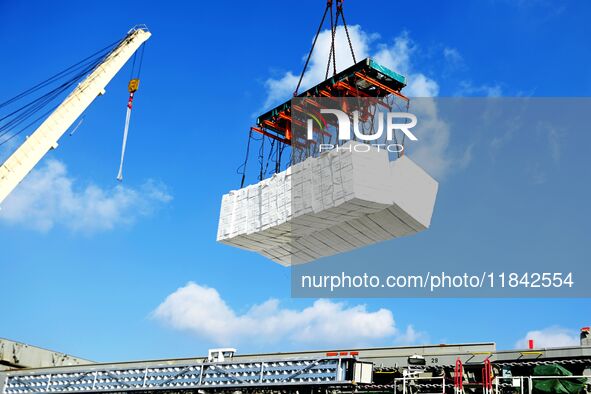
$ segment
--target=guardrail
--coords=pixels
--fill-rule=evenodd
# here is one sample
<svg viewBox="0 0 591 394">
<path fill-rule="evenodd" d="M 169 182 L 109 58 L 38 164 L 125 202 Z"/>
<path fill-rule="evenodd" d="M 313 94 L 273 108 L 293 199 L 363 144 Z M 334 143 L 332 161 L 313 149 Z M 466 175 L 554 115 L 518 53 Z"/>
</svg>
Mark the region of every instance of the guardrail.
<svg viewBox="0 0 591 394">
<path fill-rule="evenodd" d="M 420 377 L 407 376 L 400 378 L 394 378 L 394 385 L 393 392 L 397 393 L 398 386 L 401 382 L 402 386 L 402 394 L 407 394 L 407 388 L 412 382 L 417 381 L 424 381 L 428 380 L 433 381 L 441 381 L 441 389 L 437 391 L 433 391 L 432 393 L 438 393 L 445 394 L 445 390 L 446 386 L 445 381 L 445 377 Z M 435 383 L 433 384 L 426 384 L 432 388 L 437 389 L 439 385 Z M 425 387 L 425 383 L 420 385 Z M 421 393 L 427 393 L 422 391 L 421 391 Z"/>
</svg>

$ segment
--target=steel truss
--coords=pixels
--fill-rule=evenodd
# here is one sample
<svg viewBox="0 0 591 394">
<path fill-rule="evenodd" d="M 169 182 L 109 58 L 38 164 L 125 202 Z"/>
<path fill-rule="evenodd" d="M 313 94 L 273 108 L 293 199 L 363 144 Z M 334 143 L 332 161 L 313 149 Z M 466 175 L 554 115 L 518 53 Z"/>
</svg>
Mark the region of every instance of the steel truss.
<svg viewBox="0 0 591 394">
<path fill-rule="evenodd" d="M 136 365 L 125 367 L 90 365 L 55 369 L 10 372 L 6 374 L 2 394 L 63 393 L 170 390 L 179 391 L 200 389 L 219 391 L 227 389 L 259 389 L 292 386 L 305 386 L 309 387 L 354 385 L 355 364 L 359 362 L 353 357 L 332 357 L 316 359 L 291 359 L 242 362 L 225 362 L 219 363 L 201 362 L 189 363 L 185 365 L 147 365 L 141 368 Z"/>
</svg>

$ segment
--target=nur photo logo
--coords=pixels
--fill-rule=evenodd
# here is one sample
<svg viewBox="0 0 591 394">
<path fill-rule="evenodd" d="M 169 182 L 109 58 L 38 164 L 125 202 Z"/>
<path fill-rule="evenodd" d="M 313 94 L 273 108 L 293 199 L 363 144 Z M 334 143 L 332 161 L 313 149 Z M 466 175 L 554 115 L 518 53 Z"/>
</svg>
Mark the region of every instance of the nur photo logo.
<svg viewBox="0 0 591 394">
<path fill-rule="evenodd" d="M 326 133 L 328 122 L 323 115 L 330 115 L 335 116 L 337 121 L 336 136 L 338 141 L 348 141 L 354 139 L 366 143 L 345 148 L 361 152 L 366 151 L 373 147 L 391 152 L 399 153 L 404 150 L 403 144 L 399 143 L 396 136 L 396 130 L 402 133 L 403 137 L 415 142 L 419 138 L 410 130 L 418 124 L 416 115 L 406 112 L 394 112 L 376 111 L 371 117 L 371 123 L 366 119 L 362 121 L 359 110 L 350 111 L 350 113 L 337 109 L 321 108 L 318 116 L 308 113 L 306 138 L 311 141 L 315 140 L 314 124 L 316 124 L 321 133 Z M 321 142 L 319 146 L 319 152 L 335 149 L 345 149 L 337 144 Z M 363 125 L 368 123 L 372 126 L 370 130 L 366 130 Z"/>
</svg>

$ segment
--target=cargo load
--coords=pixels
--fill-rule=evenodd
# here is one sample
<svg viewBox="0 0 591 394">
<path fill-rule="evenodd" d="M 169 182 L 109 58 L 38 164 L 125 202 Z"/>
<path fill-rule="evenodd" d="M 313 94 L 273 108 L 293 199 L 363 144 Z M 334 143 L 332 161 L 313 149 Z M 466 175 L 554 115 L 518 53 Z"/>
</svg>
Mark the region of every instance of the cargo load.
<svg viewBox="0 0 591 394">
<path fill-rule="evenodd" d="M 390 162 L 388 152 L 375 146 L 352 141 L 315 157 L 310 157 L 256 184 L 223 195 L 217 237 L 219 242 L 256 252 L 285 266 L 308 262 L 379 242 L 416 233 L 429 227 L 439 184 L 413 161 L 404 155 Z"/>
</svg>

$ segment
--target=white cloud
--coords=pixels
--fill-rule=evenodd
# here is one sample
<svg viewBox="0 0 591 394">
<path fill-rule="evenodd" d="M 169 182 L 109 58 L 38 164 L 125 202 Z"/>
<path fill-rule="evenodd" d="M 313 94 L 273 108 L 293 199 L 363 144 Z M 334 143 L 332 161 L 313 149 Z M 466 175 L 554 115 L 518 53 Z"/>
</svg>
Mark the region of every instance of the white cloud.
<svg viewBox="0 0 591 394">
<path fill-rule="evenodd" d="M 398 333 L 395 338 L 395 343 L 399 345 L 412 345 L 420 343 L 426 343 L 428 338 L 426 333 L 416 330 L 412 325 L 408 325 L 405 331 Z"/>
<path fill-rule="evenodd" d="M 229 306 L 215 289 L 189 282 L 186 286 L 180 288 L 168 296 L 152 313 L 153 317 L 175 329 L 187 331 L 218 345 L 235 345 L 240 343 L 259 344 L 272 344 L 284 341 L 292 343 L 321 346 L 355 346 L 377 343 L 383 344 L 385 340 L 409 343 L 421 339 L 423 334 L 417 332 L 411 327 L 405 332 L 399 333 L 396 327 L 392 312 L 386 309 L 368 311 L 365 305 L 348 306 L 344 303 L 320 299 L 309 306 L 300 310 L 284 308 L 277 299 L 270 299 L 263 303 L 253 306 L 241 315 Z"/>
<path fill-rule="evenodd" d="M 4 202 L 0 211 L 0 221 L 8 224 L 19 225 L 41 231 L 48 231 L 58 224 L 73 231 L 87 233 L 112 229 L 118 226 L 132 224 L 138 217 L 150 214 L 161 204 L 169 202 L 172 198 L 163 185 L 150 180 L 137 189 L 122 185 L 117 185 L 110 189 L 104 189 L 91 183 L 84 188 L 76 187 L 75 182 L 68 174 L 66 166 L 58 160 L 46 160 L 42 166 L 32 171 Z"/>
<path fill-rule="evenodd" d="M 550 155 L 554 163 L 560 162 L 562 147 L 562 141 L 564 133 L 557 128 L 547 124 L 544 124 L 539 126 L 542 129 L 546 129 L 548 146 L 550 151 Z"/>
<path fill-rule="evenodd" d="M 424 74 L 415 70 L 410 57 L 417 52 L 417 46 L 410 38 L 409 33 L 405 32 L 394 39 L 393 43 L 389 44 L 378 44 L 378 51 L 371 56 L 379 63 L 401 74 L 406 76 L 408 85 L 403 90 L 408 97 L 433 97 L 438 95 L 439 91 L 439 87 L 438 83 Z"/>
<path fill-rule="evenodd" d="M 440 118 L 437 102 L 433 98 L 439 94 L 439 87 L 438 83 L 424 74 L 415 70 L 411 58 L 417 50 L 417 46 L 410 38 L 408 33 L 403 33 L 395 39 L 392 45 L 380 45 L 379 50 L 374 56 L 377 62 L 401 73 L 407 76 L 408 85 L 404 90 L 405 94 L 411 98 L 410 108 L 420 121 L 420 125 L 414 130 L 420 141 L 408 147 L 409 149 L 408 155 L 433 176 L 441 180 L 446 177 L 452 168 L 465 168 L 471 160 L 471 145 L 462 153 L 454 153 L 450 148 L 452 135 L 449 125 Z"/>
<path fill-rule="evenodd" d="M 443 54 L 444 58 L 449 65 L 455 68 L 460 67 L 463 65 L 464 61 L 462 56 L 456 48 L 446 47 L 443 50 Z"/>
<path fill-rule="evenodd" d="M 325 30 L 320 33 L 299 90 L 300 93 L 322 81 L 325 80 L 327 66 L 331 43 L 331 34 L 330 30 Z M 301 69 L 296 72 L 288 71 L 280 79 L 268 79 L 265 83 L 267 91 L 267 98 L 264 104 L 265 110 L 270 107 L 290 98 L 294 92 L 300 77 Z M 354 64 L 343 27 L 339 26 L 336 31 L 335 36 L 335 48 L 337 72 L 341 71 Z M 365 33 L 359 25 L 349 26 L 349 33 L 357 61 L 361 60 L 368 56 L 369 45 L 377 36 Z M 329 72 L 330 77 L 333 73 L 333 64 L 331 60 Z M 305 62 L 306 55 L 301 62 Z"/>
<path fill-rule="evenodd" d="M 469 81 L 462 81 L 456 94 L 456 95 L 461 96 L 468 96 L 501 97 L 503 93 L 502 88 L 499 84 L 488 85 L 488 84 L 475 85 Z"/>
<path fill-rule="evenodd" d="M 544 328 L 545 329 L 529 331 L 524 337 L 517 341 L 515 345 L 517 349 L 524 349 L 528 347 L 528 340 L 533 338 L 535 348 L 543 348 L 567 346 L 575 346 L 580 344 L 579 334 L 574 330 L 568 329 L 556 326 Z"/>
<path fill-rule="evenodd" d="M 430 98 L 422 98 L 414 101 L 411 105 L 412 111 L 421 122 L 413 131 L 416 135 L 419 141 L 409 146 L 409 157 L 418 163 L 429 173 L 436 178 L 440 179 L 444 178 L 455 163 L 459 160 L 464 167 L 467 165 L 464 158 L 469 160 L 470 156 L 465 154 L 460 158 L 456 158 L 450 151 L 451 130 L 448 124 L 440 118 L 437 104 L 435 100 Z"/>
</svg>

